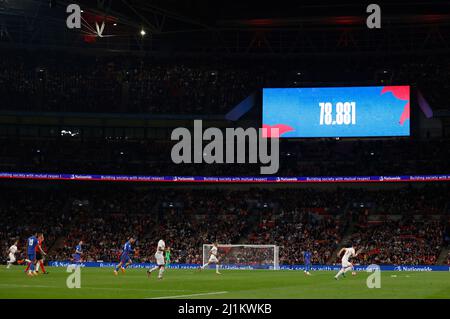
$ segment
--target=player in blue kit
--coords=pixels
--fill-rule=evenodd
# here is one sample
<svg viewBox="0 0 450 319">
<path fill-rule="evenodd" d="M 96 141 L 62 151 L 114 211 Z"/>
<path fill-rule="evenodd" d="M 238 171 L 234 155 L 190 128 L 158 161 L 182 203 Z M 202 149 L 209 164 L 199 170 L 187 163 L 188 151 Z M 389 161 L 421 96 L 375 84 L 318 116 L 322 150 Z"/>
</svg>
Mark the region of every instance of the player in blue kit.
<svg viewBox="0 0 450 319">
<path fill-rule="evenodd" d="M 304 271 L 305 275 L 312 275 L 310 274 L 311 266 L 311 257 L 312 255 L 310 251 L 309 250 L 305 250 L 303 254 L 304 259 L 305 269 Z"/>
<path fill-rule="evenodd" d="M 33 235 L 27 239 L 27 257 L 26 261 L 28 262 L 29 266 L 27 274 L 29 276 L 33 276 L 37 275 L 36 268 L 35 270 L 36 256 L 36 247 L 38 244 L 38 238 L 37 234 Z"/>
<path fill-rule="evenodd" d="M 114 271 L 114 273 L 117 277 L 118 273 L 119 268 L 124 273 L 126 268 L 132 263 L 132 261 L 130 255 L 134 253 L 133 248 L 132 250 L 132 245 L 135 241 L 134 237 L 130 237 L 128 241 L 125 243 L 120 257 L 120 261 L 118 265 L 116 267 Z"/>
<path fill-rule="evenodd" d="M 80 241 L 78 245 L 77 245 L 75 249 L 75 253 L 71 256 L 73 257 L 73 262 L 77 263 L 82 262 L 82 260 L 81 256 L 83 252 L 82 253 L 82 249 L 83 241 Z"/>
</svg>

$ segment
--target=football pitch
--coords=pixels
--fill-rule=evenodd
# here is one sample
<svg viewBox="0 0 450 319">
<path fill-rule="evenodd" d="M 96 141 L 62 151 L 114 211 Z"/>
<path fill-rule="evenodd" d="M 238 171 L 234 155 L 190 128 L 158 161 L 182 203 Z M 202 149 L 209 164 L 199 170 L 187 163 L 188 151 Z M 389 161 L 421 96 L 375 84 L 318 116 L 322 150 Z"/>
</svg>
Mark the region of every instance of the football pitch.
<svg viewBox="0 0 450 319">
<path fill-rule="evenodd" d="M 238 270 L 223 270 L 221 275 L 216 275 L 212 269 L 203 271 L 166 269 L 163 280 L 158 280 L 155 273 L 148 279 L 144 269 L 128 269 L 125 274 L 113 275 L 112 269 L 98 268 L 81 268 L 81 288 L 69 289 L 65 283 L 70 274 L 63 268 L 48 267 L 49 274 L 29 278 L 23 273 L 24 267 L 16 266 L 10 269 L 0 266 L 0 298 L 54 298 L 58 299 L 99 298 L 165 299 L 176 298 L 184 299 L 197 298 L 225 298 L 262 299 L 290 298 L 297 299 L 320 298 L 332 299 L 351 298 L 385 298 L 390 299 L 413 298 L 429 298 L 450 299 L 450 272 L 381 272 L 381 288 L 368 289 L 366 282 L 369 273 L 359 272 L 354 277 L 350 273 L 336 282 L 333 277 L 335 272 L 321 271 L 313 272 L 311 276 L 305 276 L 302 271 Z"/>
</svg>

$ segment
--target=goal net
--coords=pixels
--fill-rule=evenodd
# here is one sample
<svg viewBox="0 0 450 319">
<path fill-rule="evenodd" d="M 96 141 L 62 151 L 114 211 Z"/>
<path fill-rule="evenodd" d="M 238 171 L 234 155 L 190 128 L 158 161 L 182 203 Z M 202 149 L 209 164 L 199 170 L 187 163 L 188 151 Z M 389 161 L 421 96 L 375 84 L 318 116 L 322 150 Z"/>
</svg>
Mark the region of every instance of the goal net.
<svg viewBox="0 0 450 319">
<path fill-rule="evenodd" d="M 275 245 L 261 245 L 239 244 L 225 244 L 223 245 L 218 245 L 218 252 L 217 257 L 222 268 L 235 269 L 266 269 L 279 270 L 279 247 Z M 207 263 L 210 257 L 210 251 L 212 247 L 212 244 L 203 244 L 203 265 Z M 215 265 L 209 264 L 210 268 Z"/>
</svg>

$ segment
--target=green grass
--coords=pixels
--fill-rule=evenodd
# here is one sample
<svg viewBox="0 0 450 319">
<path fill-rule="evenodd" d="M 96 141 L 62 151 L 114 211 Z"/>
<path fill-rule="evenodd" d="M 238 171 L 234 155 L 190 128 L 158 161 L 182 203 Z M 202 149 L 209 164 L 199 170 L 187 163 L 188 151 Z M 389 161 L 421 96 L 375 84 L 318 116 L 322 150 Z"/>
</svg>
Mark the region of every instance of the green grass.
<svg viewBox="0 0 450 319">
<path fill-rule="evenodd" d="M 50 274 L 29 278 L 23 273 L 24 267 L 16 266 L 8 270 L 2 265 L 0 271 L 0 298 L 133 298 L 137 299 L 173 297 L 180 298 L 301 298 L 414 298 L 443 298 L 450 299 L 450 272 L 381 272 L 381 289 L 369 289 L 366 285 L 367 273 L 361 272 L 354 276 L 349 275 L 338 281 L 333 279 L 334 273 L 325 271 L 314 272 L 308 278 L 301 271 L 237 270 L 223 270 L 221 276 L 217 275 L 211 270 L 200 272 L 193 270 L 166 270 L 164 280 L 160 281 L 154 276 L 148 280 L 144 269 L 128 269 L 126 274 L 113 275 L 112 269 L 98 268 L 81 268 L 81 289 L 68 289 L 66 285 L 68 274 L 65 268 L 57 268 L 47 267 Z"/>
</svg>

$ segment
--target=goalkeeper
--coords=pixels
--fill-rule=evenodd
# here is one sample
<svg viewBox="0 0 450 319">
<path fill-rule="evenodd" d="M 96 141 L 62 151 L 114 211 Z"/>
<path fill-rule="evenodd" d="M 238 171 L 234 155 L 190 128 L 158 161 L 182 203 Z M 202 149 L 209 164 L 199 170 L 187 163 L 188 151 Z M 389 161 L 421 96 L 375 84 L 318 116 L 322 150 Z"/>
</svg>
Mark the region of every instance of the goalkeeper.
<svg viewBox="0 0 450 319">
<path fill-rule="evenodd" d="M 165 266 L 169 266 L 171 261 L 171 252 L 170 247 L 167 247 L 166 251 L 165 252 Z"/>
</svg>

